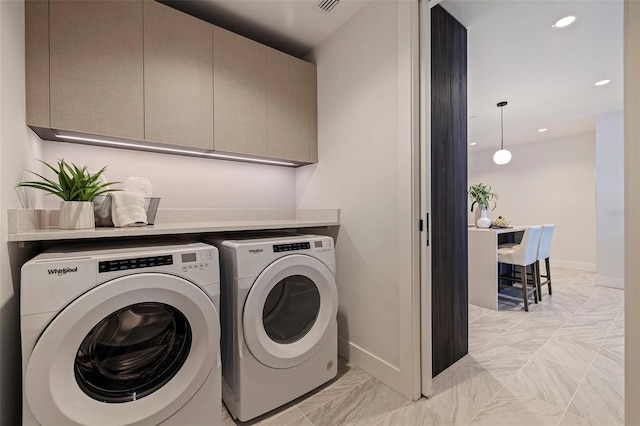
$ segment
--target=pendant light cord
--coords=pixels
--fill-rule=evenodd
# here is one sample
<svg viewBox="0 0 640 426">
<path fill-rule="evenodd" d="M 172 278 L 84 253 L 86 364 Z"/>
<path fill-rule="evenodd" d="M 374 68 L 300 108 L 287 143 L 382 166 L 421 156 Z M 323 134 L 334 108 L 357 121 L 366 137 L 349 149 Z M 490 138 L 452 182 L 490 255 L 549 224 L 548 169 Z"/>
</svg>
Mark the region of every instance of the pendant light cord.
<svg viewBox="0 0 640 426">
<path fill-rule="evenodd" d="M 499 107 L 501 108 L 501 150 L 505 149 L 503 147 L 503 106 Z"/>
<path fill-rule="evenodd" d="M 493 159 L 495 163 L 499 165 L 503 164 L 507 164 L 511 159 L 511 153 L 507 150 L 504 149 L 504 126 L 503 111 L 503 107 L 507 105 L 507 101 L 500 101 L 496 106 L 500 108 L 501 138 L 501 144 L 500 149 L 494 155 Z"/>
</svg>

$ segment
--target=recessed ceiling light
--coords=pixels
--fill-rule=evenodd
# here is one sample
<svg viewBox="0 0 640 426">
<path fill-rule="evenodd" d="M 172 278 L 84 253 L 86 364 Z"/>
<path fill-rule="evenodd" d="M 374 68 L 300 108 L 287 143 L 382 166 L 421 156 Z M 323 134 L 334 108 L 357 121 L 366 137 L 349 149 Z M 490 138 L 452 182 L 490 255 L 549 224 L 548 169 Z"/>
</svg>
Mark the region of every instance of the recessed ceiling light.
<svg viewBox="0 0 640 426">
<path fill-rule="evenodd" d="M 470 143 L 470 146 L 474 146 L 477 145 L 477 142 L 474 142 Z"/>
<path fill-rule="evenodd" d="M 538 129 L 538 132 L 545 132 L 549 129 L 545 128 L 540 128 L 542 129 Z"/>
<path fill-rule="evenodd" d="M 610 80 L 606 79 L 605 80 L 601 80 L 595 83 L 595 86 L 602 86 L 607 84 L 610 83 Z"/>
<path fill-rule="evenodd" d="M 555 28 L 563 28 L 568 26 L 573 23 L 576 19 L 576 17 L 574 16 L 567 16 L 562 18 L 555 22 L 555 24 L 551 25 Z"/>
</svg>

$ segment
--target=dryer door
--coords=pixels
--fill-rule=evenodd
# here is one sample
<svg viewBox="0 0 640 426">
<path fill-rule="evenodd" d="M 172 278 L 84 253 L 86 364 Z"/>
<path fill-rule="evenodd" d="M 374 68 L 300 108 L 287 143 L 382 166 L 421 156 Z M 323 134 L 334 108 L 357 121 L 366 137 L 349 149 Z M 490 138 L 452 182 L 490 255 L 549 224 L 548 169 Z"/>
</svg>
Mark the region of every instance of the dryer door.
<svg viewBox="0 0 640 426">
<path fill-rule="evenodd" d="M 194 395 L 217 364 L 220 334 L 219 317 L 213 302 L 198 286 L 179 277 L 156 273 L 143 273 L 118 278 L 93 288 L 72 302 L 55 317 L 40 337 L 29 360 L 24 384 L 26 397 L 33 414 L 41 424 L 123 425 L 158 424 L 176 412 Z"/>
<path fill-rule="evenodd" d="M 310 256 L 297 254 L 283 257 L 273 262 L 257 277 L 248 294 L 244 305 L 243 316 L 243 330 L 246 343 L 253 356 L 265 365 L 275 368 L 289 368 L 300 364 L 312 357 L 323 344 L 331 331 L 331 327 L 335 327 L 338 301 L 336 284 L 332 273 L 323 263 Z"/>
</svg>

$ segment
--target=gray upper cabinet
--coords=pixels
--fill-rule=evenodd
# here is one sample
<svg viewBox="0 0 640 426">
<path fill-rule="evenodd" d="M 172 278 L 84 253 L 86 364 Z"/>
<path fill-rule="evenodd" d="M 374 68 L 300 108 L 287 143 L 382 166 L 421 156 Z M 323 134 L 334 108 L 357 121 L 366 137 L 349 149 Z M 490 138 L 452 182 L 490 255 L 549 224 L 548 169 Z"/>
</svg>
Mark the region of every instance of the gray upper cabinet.
<svg viewBox="0 0 640 426">
<path fill-rule="evenodd" d="M 44 139 L 57 140 L 54 130 L 185 147 L 217 152 L 285 160 L 300 164 L 317 162 L 317 111 L 316 66 L 151 0 L 106 1 L 101 0 L 25 0 L 26 83 L 27 123 Z"/>
<path fill-rule="evenodd" d="M 214 32 L 214 109 L 215 149 L 221 151 L 248 154 L 301 162 L 317 162 L 317 150 L 316 66 L 226 30 L 215 27 Z"/>
<path fill-rule="evenodd" d="M 144 1 L 144 105 L 145 139 L 150 141 L 211 150 L 213 146 L 213 25 L 154 1 Z"/>
<path fill-rule="evenodd" d="M 311 114 L 315 109 L 315 90 L 310 89 L 315 85 L 315 65 L 309 63 L 271 48 L 267 48 L 267 98 L 268 110 L 267 149 L 269 157 L 273 157 L 305 162 L 311 162 L 317 150 L 317 145 L 311 135 L 312 129 L 315 129 L 315 114 L 312 120 Z"/>
<path fill-rule="evenodd" d="M 26 0 L 25 5 L 25 34 L 26 54 L 25 58 L 26 80 L 26 120 L 28 125 L 40 127 L 50 127 L 49 96 L 49 46 L 48 23 L 49 16 L 47 0 Z"/>
<path fill-rule="evenodd" d="M 143 80 L 143 18 L 142 3 L 137 1 L 51 0 L 49 4 L 50 36 L 50 124 L 52 128 L 77 131 L 85 133 L 135 139 L 144 139 Z"/>
<path fill-rule="evenodd" d="M 214 26 L 214 129 L 215 133 L 214 144 L 216 150 L 228 152 L 267 156 L 267 49 L 264 45 L 221 28 Z"/>
</svg>

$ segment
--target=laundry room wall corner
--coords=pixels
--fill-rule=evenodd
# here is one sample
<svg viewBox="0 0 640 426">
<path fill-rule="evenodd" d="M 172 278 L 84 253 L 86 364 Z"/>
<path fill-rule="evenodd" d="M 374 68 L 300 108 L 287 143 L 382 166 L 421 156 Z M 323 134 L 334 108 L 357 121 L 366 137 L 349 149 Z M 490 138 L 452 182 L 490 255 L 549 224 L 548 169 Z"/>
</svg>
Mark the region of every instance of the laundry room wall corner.
<svg viewBox="0 0 640 426">
<path fill-rule="evenodd" d="M 417 263 L 413 257 L 415 201 L 414 172 L 413 86 L 414 76 L 413 34 L 418 32 L 412 20 L 417 2 L 387 0 L 371 2 L 309 55 L 316 60 L 318 73 L 318 164 L 296 169 L 296 207 L 300 209 L 333 207 L 340 209 L 340 226 L 336 241 L 336 277 L 339 299 L 338 322 L 339 354 L 411 400 L 418 397 L 416 362 L 417 341 L 414 326 L 416 310 L 414 288 Z"/>
<path fill-rule="evenodd" d="M 20 266 L 37 251 L 37 245 L 28 245 L 24 248 L 18 248 L 17 243 L 7 243 L 7 209 L 22 207 L 13 186 L 21 180 L 25 169 L 33 169 L 34 158 L 41 158 L 42 142 L 26 127 L 25 104 L 25 49 L 24 0 L 0 1 L 0 50 L 3 56 L 0 65 L 0 177 L 0 262 L 0 425 L 17 425 L 21 423 L 21 398 L 19 312 L 19 286 Z"/>
</svg>

